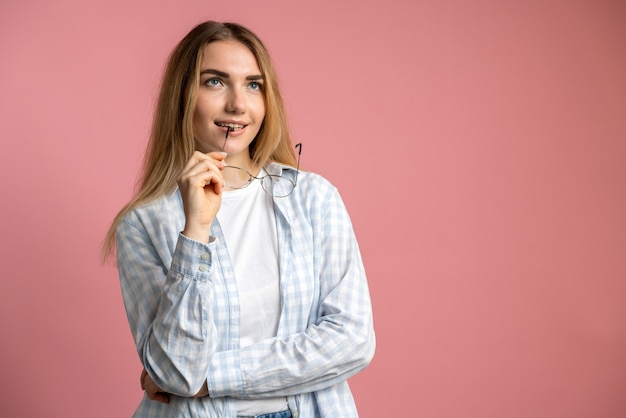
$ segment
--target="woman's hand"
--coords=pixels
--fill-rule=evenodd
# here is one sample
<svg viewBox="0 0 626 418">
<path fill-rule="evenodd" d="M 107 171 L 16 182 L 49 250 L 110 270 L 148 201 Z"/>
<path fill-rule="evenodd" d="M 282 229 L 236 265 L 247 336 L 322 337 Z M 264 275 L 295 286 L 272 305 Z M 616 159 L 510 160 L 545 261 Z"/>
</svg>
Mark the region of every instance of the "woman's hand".
<svg viewBox="0 0 626 418">
<path fill-rule="evenodd" d="M 154 401 L 165 403 L 169 403 L 170 398 L 170 394 L 164 391 L 154 383 L 144 368 L 141 373 L 140 384 L 141 382 L 141 388 L 145 391 L 148 398 Z M 201 397 L 208 396 L 208 386 L 206 382 L 205 382 L 201 389 L 194 397 Z"/>
<path fill-rule="evenodd" d="M 169 403 L 170 394 L 164 391 L 156 385 L 147 373 L 145 369 L 142 370 L 140 381 L 141 383 L 141 388 L 145 391 L 148 398 L 154 401 L 165 403 Z"/>
<path fill-rule="evenodd" d="M 177 181 L 183 202 L 186 222 L 183 234 L 189 238 L 203 242 L 208 242 L 210 235 L 210 227 L 221 205 L 221 195 L 224 185 L 222 170 L 226 165 L 225 160 L 226 154 L 221 152 L 213 152 L 206 154 L 196 151 L 187 163 Z"/>
</svg>

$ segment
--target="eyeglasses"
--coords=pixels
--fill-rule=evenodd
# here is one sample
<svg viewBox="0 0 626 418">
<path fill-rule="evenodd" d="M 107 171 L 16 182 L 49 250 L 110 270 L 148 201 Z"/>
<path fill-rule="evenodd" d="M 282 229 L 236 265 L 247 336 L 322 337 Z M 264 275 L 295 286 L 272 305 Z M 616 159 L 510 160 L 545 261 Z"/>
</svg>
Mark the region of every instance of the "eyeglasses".
<svg viewBox="0 0 626 418">
<path fill-rule="evenodd" d="M 300 157 L 302 144 L 299 143 L 294 146 L 298 149 L 296 175 L 294 180 L 278 175 L 268 174 L 258 177 L 254 176 L 246 170 L 242 168 L 234 166 L 227 166 L 222 169 L 229 181 L 225 183 L 225 187 L 232 189 L 242 189 L 247 187 L 255 180 L 259 180 L 264 191 L 273 197 L 280 198 L 289 196 L 293 191 L 297 184 L 297 180 L 299 172 Z"/>
</svg>

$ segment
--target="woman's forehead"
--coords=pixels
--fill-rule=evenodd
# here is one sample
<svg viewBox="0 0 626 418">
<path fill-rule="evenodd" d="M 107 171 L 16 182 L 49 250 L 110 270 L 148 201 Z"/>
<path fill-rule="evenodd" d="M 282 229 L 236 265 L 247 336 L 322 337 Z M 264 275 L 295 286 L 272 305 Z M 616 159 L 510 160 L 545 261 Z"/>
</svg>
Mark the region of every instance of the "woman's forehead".
<svg viewBox="0 0 626 418">
<path fill-rule="evenodd" d="M 236 40 L 221 40 L 208 43 L 204 46 L 202 50 L 201 71 L 207 69 L 215 69 L 227 72 L 233 72 L 251 74 L 262 74 L 255 55 L 248 46 Z"/>
</svg>

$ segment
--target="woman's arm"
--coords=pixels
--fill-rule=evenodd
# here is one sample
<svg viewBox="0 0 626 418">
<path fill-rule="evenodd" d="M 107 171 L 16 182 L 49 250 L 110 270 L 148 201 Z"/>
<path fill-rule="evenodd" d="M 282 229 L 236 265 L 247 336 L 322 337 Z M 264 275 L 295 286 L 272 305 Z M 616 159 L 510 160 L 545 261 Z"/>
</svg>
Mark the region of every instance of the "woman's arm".
<svg viewBox="0 0 626 418">
<path fill-rule="evenodd" d="M 225 153 L 214 152 L 206 154 L 195 151 L 188 161 L 177 180 L 183 207 L 144 207 L 142 215 L 132 211 L 117 227 L 117 240 L 118 267 L 127 314 L 139 355 L 147 373 L 158 387 L 166 392 L 182 396 L 194 396 L 205 385 L 209 358 L 216 348 L 215 330 L 212 311 L 208 306 L 213 295 L 212 274 L 212 257 L 215 245 L 210 238 L 210 227 L 220 206 L 223 181 L 221 170 L 225 165 Z M 172 235 L 164 224 L 172 228 L 183 212 L 184 231 L 179 236 L 172 256 Z"/>
<path fill-rule="evenodd" d="M 150 226 L 128 218 L 120 223 L 117 230 L 117 245 L 118 267 L 124 301 L 130 326 L 142 364 L 156 385 L 167 392 L 181 396 L 194 396 L 201 388 L 206 380 L 210 354 L 215 351 L 215 342 L 212 312 L 207 305 L 212 296 L 211 276 L 212 272 L 212 244 L 203 244 L 180 235 L 170 265 L 164 265 L 160 255 L 171 251 L 165 242 L 153 243 L 147 230 Z"/>
<path fill-rule="evenodd" d="M 244 398 L 283 396 L 320 390 L 345 380 L 364 368 L 371 361 L 375 348 L 375 341 L 370 298 L 364 268 L 352 226 L 345 208 L 336 190 L 332 188 L 330 193 L 320 197 L 324 205 L 319 218 L 313 221 L 318 250 L 316 258 L 319 265 L 320 301 L 317 307 L 317 320 L 303 332 L 296 333 L 284 338 L 272 338 L 244 348 L 215 353 L 210 362 L 208 380 L 209 392 L 212 397 L 229 396 Z M 299 271 L 295 274 L 302 280 L 311 280 L 312 271 Z"/>
</svg>

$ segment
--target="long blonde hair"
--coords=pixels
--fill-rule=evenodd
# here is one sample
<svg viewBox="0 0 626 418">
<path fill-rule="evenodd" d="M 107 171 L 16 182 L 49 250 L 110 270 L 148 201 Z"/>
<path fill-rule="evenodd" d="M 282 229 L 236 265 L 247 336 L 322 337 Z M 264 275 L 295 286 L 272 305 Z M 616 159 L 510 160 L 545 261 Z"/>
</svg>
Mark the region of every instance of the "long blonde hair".
<svg viewBox="0 0 626 418">
<path fill-rule="evenodd" d="M 203 49 L 209 43 L 222 40 L 236 40 L 247 46 L 255 56 L 264 80 L 266 114 L 261 127 L 256 137 L 249 146 L 250 155 L 255 164 L 263 166 L 272 161 L 295 166 L 296 160 L 287 125 L 286 115 L 273 64 L 267 50 L 260 39 L 250 30 L 238 24 L 207 21 L 196 26 L 183 38 L 170 55 L 163 78 L 155 110 L 151 132 L 136 193 L 129 203 L 118 213 L 108 231 L 103 244 L 101 256 L 104 262 L 114 254 L 116 228 L 121 219 L 139 205 L 175 191 L 176 179 L 195 150 L 193 119 L 198 91 Z"/>
</svg>

